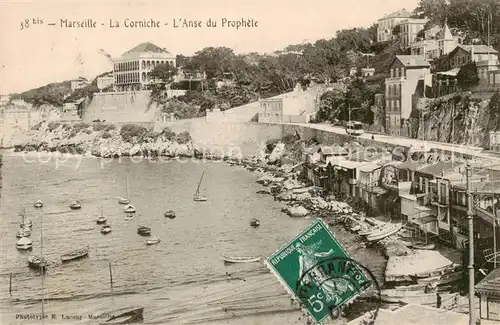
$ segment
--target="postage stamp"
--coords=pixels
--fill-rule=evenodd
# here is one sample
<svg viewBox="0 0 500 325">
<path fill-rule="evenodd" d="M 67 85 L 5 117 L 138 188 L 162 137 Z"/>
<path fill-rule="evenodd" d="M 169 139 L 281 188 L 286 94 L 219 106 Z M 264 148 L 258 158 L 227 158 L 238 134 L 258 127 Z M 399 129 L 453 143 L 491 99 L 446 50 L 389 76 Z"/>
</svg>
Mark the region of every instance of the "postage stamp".
<svg viewBox="0 0 500 325">
<path fill-rule="evenodd" d="M 371 286 L 372 282 L 362 271 L 358 265 L 348 254 L 333 236 L 323 221 L 319 219 L 312 222 L 310 226 L 303 231 L 294 239 L 267 259 L 266 263 L 272 272 L 291 294 L 296 297 L 317 323 L 322 323 L 328 316 L 337 317 L 342 307 L 357 297 Z"/>
</svg>

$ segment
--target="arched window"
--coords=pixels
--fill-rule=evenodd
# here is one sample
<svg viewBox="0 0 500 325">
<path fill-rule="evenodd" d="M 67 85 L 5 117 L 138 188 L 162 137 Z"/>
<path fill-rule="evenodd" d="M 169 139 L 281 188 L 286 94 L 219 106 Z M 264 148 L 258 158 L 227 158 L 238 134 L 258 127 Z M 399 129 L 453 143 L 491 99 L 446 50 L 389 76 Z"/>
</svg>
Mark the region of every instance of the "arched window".
<svg viewBox="0 0 500 325">
<path fill-rule="evenodd" d="M 169 63 L 172 68 L 174 66 L 173 61 L 170 61 Z"/>
<path fill-rule="evenodd" d="M 146 80 L 146 73 L 144 72 L 142 72 L 142 81 L 145 82 Z"/>
<path fill-rule="evenodd" d="M 147 70 L 150 70 L 151 68 L 151 62 L 149 61 L 147 61 Z"/>
<path fill-rule="evenodd" d="M 146 68 L 146 64 L 144 60 L 140 61 L 142 62 L 141 65 L 142 69 L 144 70 Z"/>
</svg>

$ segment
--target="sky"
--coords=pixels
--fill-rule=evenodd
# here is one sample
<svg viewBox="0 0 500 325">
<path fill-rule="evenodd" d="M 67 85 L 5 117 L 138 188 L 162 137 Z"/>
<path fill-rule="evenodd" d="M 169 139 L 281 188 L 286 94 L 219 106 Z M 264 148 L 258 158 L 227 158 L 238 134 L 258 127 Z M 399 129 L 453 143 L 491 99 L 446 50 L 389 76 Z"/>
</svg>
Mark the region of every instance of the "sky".
<svg viewBox="0 0 500 325">
<path fill-rule="evenodd" d="M 246 0 L 238 1 L 234 0 L 134 1 L 44 1 L 0 1 L 0 94 L 16 93 L 45 85 L 52 82 L 58 82 L 83 76 L 90 79 L 101 73 L 112 69 L 112 63 L 98 50 L 102 49 L 114 57 L 118 57 L 126 51 L 143 42 L 149 41 L 175 54 L 191 55 L 207 46 L 224 46 L 232 48 L 236 53 L 258 52 L 267 53 L 282 49 L 288 45 L 315 41 L 322 38 L 333 38 L 337 30 L 358 27 L 369 27 L 385 14 L 405 8 L 410 11 L 416 7 L 418 0 L 338 0 L 320 1 Z M 79 28 L 61 27 L 61 20 L 82 21 L 90 19 L 96 22 L 96 28 Z M 256 26 L 237 29 L 229 26 L 222 26 L 222 19 L 230 21 L 252 20 L 258 22 Z M 160 27 L 146 28 L 124 27 L 126 19 L 130 21 L 160 21 Z M 202 27 L 173 27 L 183 19 L 202 22 Z M 217 27 L 206 27 L 209 19 L 217 22 Z M 30 26 L 21 26 L 27 19 Z"/>
</svg>

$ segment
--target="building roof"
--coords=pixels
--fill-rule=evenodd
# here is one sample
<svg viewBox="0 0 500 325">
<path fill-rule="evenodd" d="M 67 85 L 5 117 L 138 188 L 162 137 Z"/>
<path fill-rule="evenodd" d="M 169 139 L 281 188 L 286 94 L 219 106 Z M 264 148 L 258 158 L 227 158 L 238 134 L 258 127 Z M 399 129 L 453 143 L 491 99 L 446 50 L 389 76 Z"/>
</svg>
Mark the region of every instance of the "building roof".
<svg viewBox="0 0 500 325">
<path fill-rule="evenodd" d="M 397 55 L 391 64 L 392 65 L 394 61 L 394 60 L 398 60 L 406 67 L 430 67 L 430 65 L 422 56 L 416 55 Z"/>
<path fill-rule="evenodd" d="M 401 10 L 394 12 L 390 14 L 385 15 L 380 19 L 378 20 L 382 20 L 392 18 L 410 18 L 411 16 L 411 14 L 405 9 L 401 9 Z"/>
<path fill-rule="evenodd" d="M 443 27 L 441 31 L 439 33 L 439 39 L 449 40 L 453 40 L 453 36 L 450 29 L 449 28 L 448 24 L 445 22 Z"/>
<path fill-rule="evenodd" d="M 419 173 L 434 176 L 440 176 L 446 172 L 453 170 L 456 167 L 460 166 L 461 164 L 456 162 L 450 161 L 441 161 L 423 168 L 418 171 Z"/>
<path fill-rule="evenodd" d="M 411 171 L 416 171 L 421 169 L 427 166 L 428 164 L 424 162 L 418 161 L 409 160 L 404 162 L 403 162 L 396 167 L 399 169 L 407 169 Z"/>
<path fill-rule="evenodd" d="M 170 53 L 164 48 L 161 48 L 158 46 L 150 42 L 144 42 L 131 49 L 123 54 L 123 56 L 125 56 L 131 54 L 146 52 L 166 53 Z"/>
<path fill-rule="evenodd" d="M 452 52 L 456 51 L 459 47 L 466 51 L 470 53 L 473 48 L 474 55 L 475 54 L 487 54 L 491 53 L 498 54 L 499 52 L 492 47 L 491 46 L 483 45 L 463 45 L 459 44 Z"/>
<path fill-rule="evenodd" d="M 475 286 L 475 291 L 482 294 L 492 295 L 496 296 L 500 296 L 500 268 L 499 268 L 492 271 Z"/>
<path fill-rule="evenodd" d="M 494 182 L 482 180 L 473 180 L 471 183 L 471 191 L 475 193 L 482 194 L 496 194 L 500 193 L 500 183 L 498 182 Z M 461 183 L 457 183 L 452 186 L 457 190 L 466 191 L 467 187 L 466 183 L 462 182 Z"/>
<path fill-rule="evenodd" d="M 398 325 L 402 324 L 415 325 L 439 325 L 443 324 L 456 325 L 464 325 L 468 324 L 469 319 L 468 315 L 447 310 L 434 308 L 429 306 L 408 304 L 393 311 L 390 310 L 380 309 L 374 322 L 374 325 Z M 370 312 L 360 317 L 347 323 L 347 325 L 356 325 L 363 324 L 363 319 L 367 319 Z"/>
</svg>

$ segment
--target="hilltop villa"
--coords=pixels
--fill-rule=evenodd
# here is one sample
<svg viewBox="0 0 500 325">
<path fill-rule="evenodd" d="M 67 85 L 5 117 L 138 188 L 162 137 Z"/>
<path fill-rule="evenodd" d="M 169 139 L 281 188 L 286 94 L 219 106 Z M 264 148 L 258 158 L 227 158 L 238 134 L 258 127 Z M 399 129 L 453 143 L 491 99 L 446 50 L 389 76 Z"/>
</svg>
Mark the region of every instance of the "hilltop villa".
<svg viewBox="0 0 500 325">
<path fill-rule="evenodd" d="M 150 76 L 150 72 L 156 65 L 166 63 L 175 67 L 175 55 L 172 54 L 165 49 L 153 44 L 149 42 L 145 42 L 140 44 L 128 51 L 124 53 L 121 57 L 113 59 L 114 63 L 114 77 L 115 91 L 129 91 L 144 90 L 148 89 L 151 81 Z"/>
</svg>

